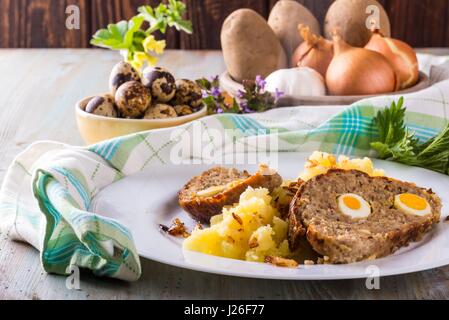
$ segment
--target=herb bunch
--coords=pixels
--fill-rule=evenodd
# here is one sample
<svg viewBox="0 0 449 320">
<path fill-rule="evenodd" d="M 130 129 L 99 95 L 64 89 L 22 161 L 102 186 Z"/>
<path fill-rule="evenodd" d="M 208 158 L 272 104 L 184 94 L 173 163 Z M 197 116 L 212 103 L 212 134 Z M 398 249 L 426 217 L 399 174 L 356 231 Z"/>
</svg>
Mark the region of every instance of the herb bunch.
<svg viewBox="0 0 449 320">
<path fill-rule="evenodd" d="M 379 111 L 374 119 L 374 124 L 378 131 L 379 140 L 371 143 L 371 148 L 377 151 L 379 158 L 399 162 L 408 165 L 421 167 L 445 174 L 449 174 L 449 124 L 436 136 L 426 141 L 422 142 L 406 127 L 404 122 L 405 114 L 404 100 L 401 96 L 397 103 L 393 102 L 391 106 Z"/>
<path fill-rule="evenodd" d="M 219 77 L 216 76 L 209 80 L 204 77 L 195 81 L 201 88 L 203 92 L 203 103 L 207 106 L 209 114 L 224 113 L 235 113 L 239 114 L 259 112 L 265 111 L 274 107 L 283 93 L 278 90 L 277 89 L 274 95 L 265 90 L 266 81 L 261 76 L 257 76 L 255 80 L 244 80 L 242 84 L 243 86 L 243 90 L 239 90 L 236 98 L 231 97 L 228 93 L 220 90 L 220 84 Z"/>
<path fill-rule="evenodd" d="M 138 70 L 142 68 L 144 64 L 155 65 L 157 62 L 157 56 L 163 53 L 166 45 L 165 40 L 156 40 L 153 33 L 158 31 L 164 34 L 168 27 L 173 27 L 177 30 L 192 34 L 192 26 L 191 22 L 181 18 L 186 11 L 186 6 L 182 1 L 176 0 L 168 0 L 168 3 L 161 3 L 155 8 L 145 5 L 138 8 L 139 13 L 128 21 L 124 20 L 114 24 L 109 24 L 107 28 L 98 30 L 93 36 L 90 44 L 100 47 L 120 51 L 127 62 L 129 62 Z M 145 31 L 143 27 L 146 21 L 149 26 Z"/>
</svg>

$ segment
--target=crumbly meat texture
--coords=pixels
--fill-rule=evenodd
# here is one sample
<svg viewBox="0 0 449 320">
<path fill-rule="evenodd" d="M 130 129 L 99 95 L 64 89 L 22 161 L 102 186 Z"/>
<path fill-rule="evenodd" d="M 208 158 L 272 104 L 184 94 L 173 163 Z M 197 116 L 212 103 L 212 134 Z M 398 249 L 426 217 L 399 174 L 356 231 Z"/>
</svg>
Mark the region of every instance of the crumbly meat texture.
<svg viewBox="0 0 449 320">
<path fill-rule="evenodd" d="M 221 213 L 224 206 L 231 205 L 238 202 L 241 194 L 250 186 L 254 188 L 262 187 L 271 191 L 282 184 L 282 179 L 277 173 L 271 174 L 262 174 L 260 171 L 251 176 L 247 171 L 240 171 L 233 168 L 216 167 L 202 173 L 202 174 L 191 179 L 183 188 L 179 193 L 178 197 L 180 206 L 196 220 L 203 223 L 209 223 L 211 217 Z M 233 182 L 237 182 L 235 184 L 214 195 L 206 197 L 200 197 L 197 193 L 212 187 L 226 185 Z"/>
<path fill-rule="evenodd" d="M 333 169 L 302 184 L 290 205 L 289 222 L 289 241 L 292 248 L 296 247 L 300 239 L 305 235 L 315 251 L 324 256 L 330 257 L 328 263 L 350 263 L 363 260 L 379 258 L 390 254 L 413 241 L 417 241 L 440 220 L 441 201 L 437 195 L 430 190 L 418 187 L 414 184 L 400 181 L 385 177 L 372 177 L 362 172 L 355 170 L 349 170 Z M 337 197 L 345 193 L 354 193 L 361 196 L 370 203 L 372 210 L 371 214 L 365 219 L 355 220 L 341 213 L 338 208 Z M 426 199 L 431 207 L 431 214 L 424 216 L 419 216 L 407 214 L 393 206 L 394 196 L 403 193 L 410 193 L 418 195 Z"/>
</svg>

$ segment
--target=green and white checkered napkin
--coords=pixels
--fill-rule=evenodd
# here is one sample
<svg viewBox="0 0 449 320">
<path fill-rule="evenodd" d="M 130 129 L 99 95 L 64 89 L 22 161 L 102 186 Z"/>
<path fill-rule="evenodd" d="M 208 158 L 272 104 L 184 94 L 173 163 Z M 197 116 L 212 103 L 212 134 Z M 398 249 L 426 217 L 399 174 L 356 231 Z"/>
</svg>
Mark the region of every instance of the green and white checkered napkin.
<svg viewBox="0 0 449 320">
<path fill-rule="evenodd" d="M 388 96 L 364 100 L 349 107 L 297 107 L 276 109 L 265 113 L 244 116 L 234 115 L 222 115 L 206 117 L 199 121 L 176 128 L 145 132 L 115 139 L 88 147 L 76 147 L 54 142 L 36 142 L 15 158 L 6 175 L 0 194 L 0 226 L 12 239 L 29 243 L 40 251 L 43 268 L 49 273 L 68 274 L 72 265 L 90 269 L 97 275 L 113 277 L 130 281 L 137 280 L 141 273 L 140 261 L 131 234 L 127 227 L 107 217 L 107 213 L 95 214 L 88 212 L 92 199 L 103 188 L 128 175 L 140 172 L 148 167 L 164 165 L 170 162 L 170 152 L 182 137 L 192 136 L 194 128 L 200 126 L 206 138 L 203 143 L 213 143 L 215 154 L 227 153 L 227 145 L 214 143 L 213 130 L 236 129 L 227 132 L 231 139 L 243 144 L 248 151 L 258 151 L 261 145 L 260 138 L 278 135 L 278 151 L 300 151 L 305 152 L 319 150 L 339 154 L 362 156 L 369 155 L 369 143 L 376 137 L 371 121 L 377 109 L 388 105 L 399 96 Z M 407 124 L 421 139 L 428 139 L 441 130 L 448 122 L 449 106 L 449 86 L 448 65 L 434 70 L 432 77 L 436 83 L 424 91 L 404 96 L 407 109 Z M 434 60 L 427 56 L 420 56 L 422 65 L 430 65 Z M 442 62 L 447 58 L 437 58 Z M 201 143 L 195 139 L 196 146 Z"/>
</svg>

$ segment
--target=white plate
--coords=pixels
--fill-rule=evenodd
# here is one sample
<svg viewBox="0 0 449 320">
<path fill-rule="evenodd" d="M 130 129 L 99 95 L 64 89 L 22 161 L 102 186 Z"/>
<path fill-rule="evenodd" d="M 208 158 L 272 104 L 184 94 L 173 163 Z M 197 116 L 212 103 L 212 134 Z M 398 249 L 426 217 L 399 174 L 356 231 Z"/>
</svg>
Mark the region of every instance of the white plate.
<svg viewBox="0 0 449 320">
<path fill-rule="evenodd" d="M 191 229 L 195 224 L 177 204 L 177 193 L 190 178 L 211 167 L 207 165 L 168 165 L 149 168 L 144 172 L 128 177 L 109 186 L 100 192 L 93 201 L 91 210 L 116 219 L 131 229 L 138 252 L 142 257 L 179 267 L 206 272 L 235 276 L 270 279 L 316 280 L 362 278 L 379 273 L 380 276 L 394 275 L 425 270 L 449 264 L 449 223 L 444 222 L 449 206 L 449 177 L 430 171 L 385 161 L 375 161 L 376 167 L 384 169 L 388 176 L 416 183 L 422 187 L 432 188 L 443 200 L 442 221 L 421 241 L 402 249 L 390 256 L 372 261 L 343 265 L 325 265 L 301 266 L 295 269 L 283 268 L 261 263 L 248 262 L 211 256 L 194 252 L 182 252 L 182 239 L 169 236 L 159 231 L 159 224 L 170 225 L 173 218 L 178 217 Z M 279 157 L 279 173 L 286 179 L 296 178 L 309 154 L 281 153 Z M 235 166 L 255 172 L 257 166 Z"/>
</svg>

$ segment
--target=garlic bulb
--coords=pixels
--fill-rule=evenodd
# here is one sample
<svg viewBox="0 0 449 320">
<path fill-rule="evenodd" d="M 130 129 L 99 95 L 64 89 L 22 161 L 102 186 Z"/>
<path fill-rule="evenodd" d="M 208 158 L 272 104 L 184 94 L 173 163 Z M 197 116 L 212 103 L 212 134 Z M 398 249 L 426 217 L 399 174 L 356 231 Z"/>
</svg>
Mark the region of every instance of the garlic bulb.
<svg viewBox="0 0 449 320">
<path fill-rule="evenodd" d="M 287 96 L 322 96 L 326 94 L 326 89 L 323 77 L 316 71 L 307 67 L 296 67 L 298 68 L 286 69 L 281 69 L 274 72 L 266 78 L 266 90 L 272 92 L 281 91 Z"/>
</svg>

